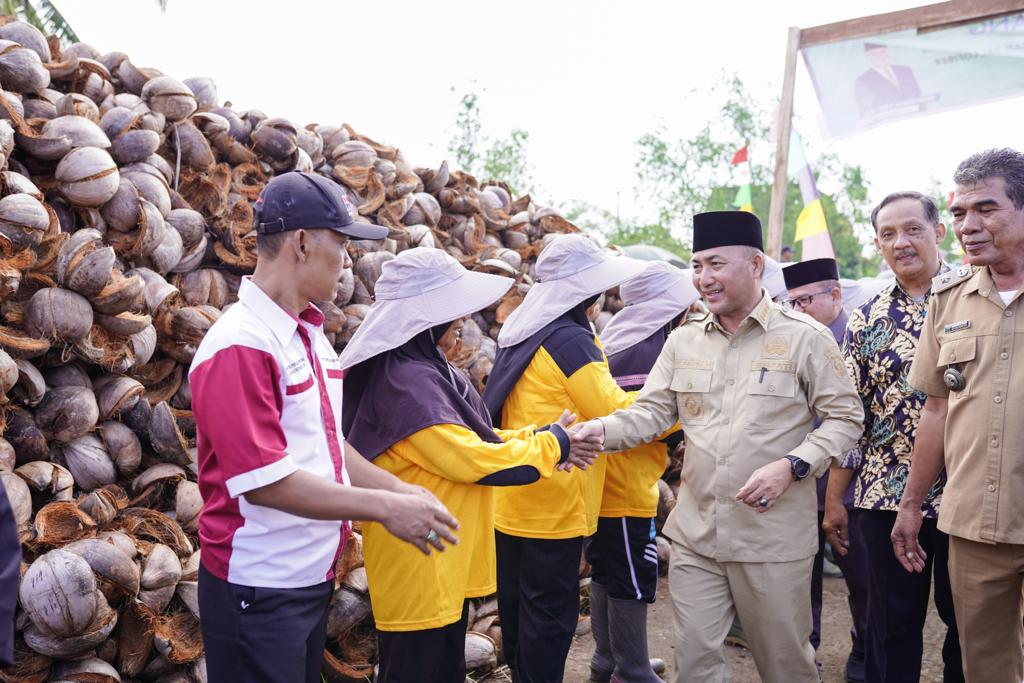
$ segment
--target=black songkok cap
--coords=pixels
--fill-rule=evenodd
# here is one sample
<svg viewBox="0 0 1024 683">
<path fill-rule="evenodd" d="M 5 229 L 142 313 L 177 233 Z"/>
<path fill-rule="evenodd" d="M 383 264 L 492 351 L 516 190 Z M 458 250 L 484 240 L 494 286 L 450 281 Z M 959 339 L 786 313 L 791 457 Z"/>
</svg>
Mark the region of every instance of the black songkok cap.
<svg viewBox="0 0 1024 683">
<path fill-rule="evenodd" d="M 729 246 L 749 246 L 763 251 L 762 225 L 755 214 L 744 211 L 714 211 L 696 214 L 694 218 L 693 241 L 693 253 L 718 247 Z"/>
<path fill-rule="evenodd" d="M 836 260 L 831 258 L 820 258 L 799 262 L 785 267 L 781 270 L 785 281 L 786 289 L 791 290 L 809 284 L 829 280 L 838 280 L 839 276 Z"/>
</svg>

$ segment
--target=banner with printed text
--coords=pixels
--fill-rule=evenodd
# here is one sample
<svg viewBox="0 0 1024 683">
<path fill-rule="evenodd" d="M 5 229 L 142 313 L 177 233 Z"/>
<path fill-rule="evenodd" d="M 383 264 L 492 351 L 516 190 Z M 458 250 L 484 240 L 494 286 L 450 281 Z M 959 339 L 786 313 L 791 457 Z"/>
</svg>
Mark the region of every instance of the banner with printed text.
<svg viewBox="0 0 1024 683">
<path fill-rule="evenodd" d="M 804 48 L 802 52 L 822 110 L 824 133 L 830 137 L 847 135 L 894 120 L 934 113 L 1024 94 L 1024 16 L 1023 12 L 937 30 L 921 31 L 913 29 Z"/>
</svg>

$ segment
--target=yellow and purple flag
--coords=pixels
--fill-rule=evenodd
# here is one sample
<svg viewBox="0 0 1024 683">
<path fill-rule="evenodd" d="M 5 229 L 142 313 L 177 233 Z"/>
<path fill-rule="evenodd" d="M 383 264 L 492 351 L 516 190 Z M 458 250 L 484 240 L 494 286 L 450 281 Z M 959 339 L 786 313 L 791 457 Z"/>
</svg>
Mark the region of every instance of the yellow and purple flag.
<svg viewBox="0 0 1024 683">
<path fill-rule="evenodd" d="M 801 138 L 794 130 L 791 136 L 788 164 L 788 173 L 790 177 L 796 176 L 799 185 L 804 206 L 797 218 L 794 241 L 803 241 L 802 260 L 821 258 L 836 258 L 829 233 L 828 227 L 814 175 L 806 158 Z"/>
</svg>

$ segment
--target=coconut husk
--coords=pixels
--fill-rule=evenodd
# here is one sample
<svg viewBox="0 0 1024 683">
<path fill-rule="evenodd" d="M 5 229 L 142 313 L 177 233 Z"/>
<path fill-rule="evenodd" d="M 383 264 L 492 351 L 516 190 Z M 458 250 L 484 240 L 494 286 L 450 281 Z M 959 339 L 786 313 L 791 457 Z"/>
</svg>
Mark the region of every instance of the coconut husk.
<svg viewBox="0 0 1024 683">
<path fill-rule="evenodd" d="M 326 648 L 323 655 L 324 673 L 328 683 L 353 683 L 365 681 L 371 679 L 374 673 L 374 666 L 368 662 L 364 663 L 349 664 L 335 656 Z"/>
<path fill-rule="evenodd" d="M 155 630 L 155 616 L 147 606 L 139 602 L 130 601 L 121 611 L 120 624 L 117 637 L 118 642 L 117 667 L 122 675 L 130 677 L 138 676 L 143 670 L 153 650 L 153 637 Z"/>
<path fill-rule="evenodd" d="M 199 620 L 190 612 L 181 612 L 156 618 L 154 629 L 154 643 L 157 650 L 173 664 L 183 664 L 195 661 L 203 654 L 204 650 Z"/>
<path fill-rule="evenodd" d="M 31 649 L 23 640 L 19 639 L 14 642 L 14 662 L 12 666 L 0 670 L 0 681 L 7 683 L 45 683 L 49 681 L 53 663 L 52 659 Z"/>
<path fill-rule="evenodd" d="M 187 557 L 191 555 L 194 549 L 188 538 L 182 531 L 179 525 L 162 513 L 145 508 L 135 507 L 129 507 L 111 524 L 110 528 L 120 530 L 137 539 L 167 545 L 180 557 Z"/>
<path fill-rule="evenodd" d="M 37 551 L 52 548 L 58 548 L 71 542 L 95 536 L 97 526 L 94 520 L 74 503 L 57 501 L 43 506 L 35 515 L 33 527 L 33 537 L 29 545 Z"/>
</svg>

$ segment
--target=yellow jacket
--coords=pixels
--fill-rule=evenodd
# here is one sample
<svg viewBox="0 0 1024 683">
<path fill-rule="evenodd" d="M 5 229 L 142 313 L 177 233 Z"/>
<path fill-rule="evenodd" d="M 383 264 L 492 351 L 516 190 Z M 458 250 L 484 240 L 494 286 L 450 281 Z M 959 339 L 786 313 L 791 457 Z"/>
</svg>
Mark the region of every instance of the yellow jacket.
<svg viewBox="0 0 1024 683">
<path fill-rule="evenodd" d="M 549 423 L 558 419 L 564 409 L 573 411 L 580 421 L 604 416 L 631 405 L 635 396 L 620 389 L 611 376 L 605 356 L 600 351 L 600 360 L 593 360 L 573 369 L 573 362 L 566 366 L 570 368 L 568 377 L 546 347 L 541 345 L 506 399 L 502 409 L 502 424 L 511 427 Z M 530 538 L 563 539 L 590 535 L 596 532 L 608 460 L 619 455 L 601 456 L 586 472 L 574 469 L 568 474 L 544 479 L 525 486 L 503 488 L 496 492 L 495 528 L 506 534 Z M 599 351 L 600 345 L 595 336 L 593 340 Z"/>
<path fill-rule="evenodd" d="M 374 463 L 410 484 L 422 486 L 432 492 L 460 522 L 459 544 L 425 556 L 416 547 L 393 536 L 379 522 L 364 525 L 364 554 L 373 612 L 377 628 L 383 631 L 411 631 L 442 627 L 460 620 L 465 599 L 492 594 L 496 589 L 494 526 L 494 487 L 474 483 L 489 475 L 516 467 L 531 466 L 543 477 L 550 477 L 561 456 L 561 448 L 555 434 L 548 432 L 536 433 L 532 425 L 519 430 L 494 430 L 504 443 L 486 443 L 474 432 L 463 426 L 445 424 L 426 428 L 396 443 L 375 459 Z M 556 479 L 567 479 L 569 475 L 556 472 Z"/>
</svg>

